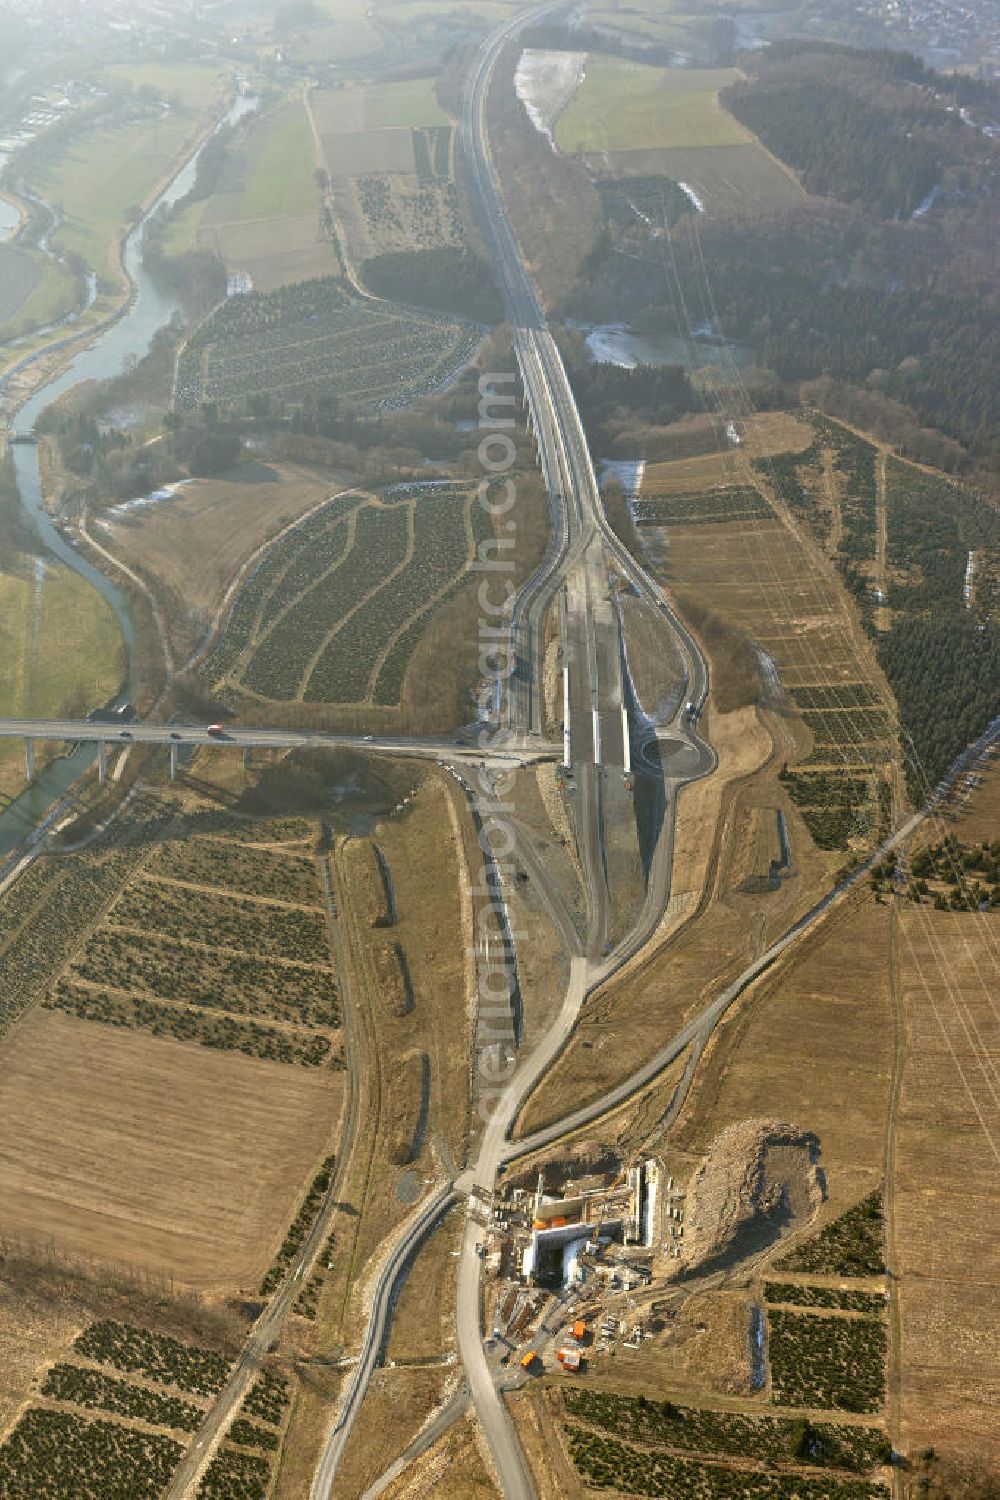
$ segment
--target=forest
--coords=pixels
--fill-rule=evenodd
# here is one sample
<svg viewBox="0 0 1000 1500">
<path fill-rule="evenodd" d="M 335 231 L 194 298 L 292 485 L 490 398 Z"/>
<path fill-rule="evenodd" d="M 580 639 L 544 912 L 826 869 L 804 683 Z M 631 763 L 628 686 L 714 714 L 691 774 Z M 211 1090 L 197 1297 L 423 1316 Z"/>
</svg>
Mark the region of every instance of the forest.
<svg viewBox="0 0 1000 1500">
<path fill-rule="evenodd" d="M 464 247 L 442 246 L 412 251 L 390 252 L 366 259 L 362 272 L 365 283 L 377 296 L 492 325 L 503 318 L 503 300 L 492 267 L 477 254 Z"/>
<path fill-rule="evenodd" d="M 684 336 L 701 323 L 754 350 L 757 361 L 789 385 L 825 377 L 840 383 L 841 408 L 853 390 L 877 406 L 880 421 L 926 447 L 933 428 L 962 446 L 948 448 L 949 467 L 974 467 L 995 458 L 1000 442 L 1000 271 L 996 255 L 1000 202 L 995 143 L 976 124 L 1000 119 L 997 87 L 933 72 L 905 53 L 868 52 L 811 42 L 782 44 L 740 58 L 748 79 L 725 90 L 723 102 L 797 173 L 810 195 L 797 203 L 753 208 L 739 215 L 685 214 L 669 231 L 641 234 L 641 221 L 608 211 L 577 288 L 563 299 L 565 314 L 594 321 L 623 321 Z"/>
<path fill-rule="evenodd" d="M 809 194 L 862 204 L 885 219 L 910 217 L 944 178 L 985 163 L 989 155 L 984 139 L 970 129 L 955 108 L 959 82 L 929 70 L 916 58 L 901 52 L 859 50 L 786 41 L 743 60 L 753 78 L 730 86 L 721 97 L 725 106 L 783 160 L 798 170 Z M 963 87 L 961 96 L 966 105 L 1000 106 L 989 90 Z"/>
</svg>

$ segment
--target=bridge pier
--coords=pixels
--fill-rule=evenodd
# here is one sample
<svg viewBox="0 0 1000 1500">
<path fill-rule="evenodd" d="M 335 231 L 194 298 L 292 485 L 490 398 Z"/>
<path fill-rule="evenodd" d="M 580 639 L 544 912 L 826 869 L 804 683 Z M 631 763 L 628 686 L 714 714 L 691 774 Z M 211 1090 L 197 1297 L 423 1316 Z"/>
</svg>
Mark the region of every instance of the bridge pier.
<svg viewBox="0 0 1000 1500">
<path fill-rule="evenodd" d="M 242 748 L 242 761 L 243 771 L 245 776 L 249 773 L 251 758 L 251 747 L 247 745 Z"/>
<path fill-rule="evenodd" d="M 169 748 L 170 754 L 170 781 L 176 781 L 178 765 L 178 745 L 176 741 L 172 741 Z"/>
<path fill-rule="evenodd" d="M 97 741 L 98 759 L 98 772 L 99 782 L 102 786 L 105 782 L 107 773 L 107 746 L 104 740 Z"/>
<path fill-rule="evenodd" d="M 33 782 L 35 771 L 34 739 L 30 738 L 25 738 L 25 757 L 26 779 L 29 784 Z"/>
</svg>

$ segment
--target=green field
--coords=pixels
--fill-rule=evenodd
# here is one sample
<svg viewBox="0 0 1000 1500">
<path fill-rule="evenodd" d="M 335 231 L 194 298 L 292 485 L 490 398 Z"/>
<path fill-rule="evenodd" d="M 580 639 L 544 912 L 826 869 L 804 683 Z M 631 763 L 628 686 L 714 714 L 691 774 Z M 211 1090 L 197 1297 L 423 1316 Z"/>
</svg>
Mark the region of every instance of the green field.
<svg viewBox="0 0 1000 1500">
<path fill-rule="evenodd" d="M 750 139 L 749 134 L 718 105 L 718 92 L 740 76 L 736 69 L 700 70 L 666 69 L 594 55 L 587 59 L 585 80 L 557 124 L 557 144 L 566 152 L 595 152 L 672 147 L 739 145 Z"/>
<path fill-rule="evenodd" d="M 80 302 L 79 290 L 74 277 L 57 263 L 36 250 L 23 248 L 19 245 L 2 245 L 0 249 L 0 338 L 9 339 L 35 328 L 46 326 L 72 311 Z M 19 356 L 24 353 L 23 348 L 16 351 Z"/>
<path fill-rule="evenodd" d="M 47 565 L 43 576 L 0 574 L 0 713 L 9 717 L 56 717 L 68 711 L 84 712 L 105 702 L 119 687 L 122 675 L 120 634 L 111 610 L 95 589 L 66 568 Z M 13 774 L 22 764 L 22 747 L 12 740 L 0 744 L 0 769 Z"/>
<path fill-rule="evenodd" d="M 319 133 L 324 136 L 350 135 L 379 130 L 397 130 L 447 124 L 448 120 L 437 102 L 432 79 L 414 79 L 397 82 L 355 86 L 333 90 L 315 90 L 311 97 L 311 106 Z"/>
<path fill-rule="evenodd" d="M 425 78 L 372 86 L 364 90 L 367 124 L 370 128 L 420 126 L 448 123 L 447 117 L 440 107 L 435 96 L 433 80 Z"/>
<path fill-rule="evenodd" d="M 194 116 L 177 112 L 162 119 L 92 131 L 81 138 L 57 163 L 41 171 L 31 184 L 46 199 L 62 205 L 66 221 L 55 237 L 59 246 L 78 255 L 106 281 L 111 277 L 118 285 L 124 284 L 117 258 L 117 245 L 131 212 L 147 201 L 188 144 L 193 142 Z"/>
<path fill-rule="evenodd" d="M 319 8 L 329 17 L 318 24 L 296 27 L 283 41 L 283 52 L 291 59 L 310 63 L 347 62 L 380 52 L 384 45 L 382 36 L 369 19 L 369 0 L 326 0 Z"/>
<path fill-rule="evenodd" d="M 73 276 L 56 263 L 46 260 L 43 264 L 42 274 L 18 312 L 9 321 L 9 337 L 28 329 L 45 327 L 63 317 L 76 308 L 80 302 L 79 290 Z"/>
<path fill-rule="evenodd" d="M 70 570 L 48 564 L 38 582 L 32 577 L 0 573 L 0 700 L 5 716 L 52 716 L 71 698 L 86 699 L 88 709 L 104 701 L 119 685 L 121 639 L 112 611 L 96 590 Z"/>
<path fill-rule="evenodd" d="M 582 87 L 557 124 L 556 137 L 561 150 L 585 154 L 596 171 L 627 177 L 664 175 L 689 186 L 708 210 L 731 212 L 759 203 L 779 203 L 798 199 L 803 195 L 795 177 L 765 151 L 757 140 L 722 108 L 718 93 L 740 76 L 737 69 L 668 69 L 591 55 Z"/>
<path fill-rule="evenodd" d="M 316 153 L 308 118 L 299 101 L 244 126 L 244 132 L 230 147 L 216 191 L 208 198 L 190 203 L 172 217 L 164 237 L 164 249 L 175 256 L 197 248 L 210 251 L 230 270 L 248 274 L 255 289 L 264 291 L 337 271 L 335 253 L 328 234 L 320 230 L 321 195 L 315 179 Z"/>
<path fill-rule="evenodd" d="M 239 217 L 245 219 L 269 218 L 317 211 L 318 192 L 315 180 L 315 151 L 306 116 L 301 106 L 290 107 L 270 122 L 265 130 L 253 135 L 248 153 L 251 170 L 239 207 Z"/>
<path fill-rule="evenodd" d="M 150 88 L 164 99 L 175 101 L 184 109 L 200 113 L 207 111 L 217 98 L 221 101 L 222 90 L 227 80 L 227 72 L 215 65 L 148 63 L 114 64 L 106 70 L 105 77 L 110 82 L 131 87 L 136 90 Z"/>
</svg>

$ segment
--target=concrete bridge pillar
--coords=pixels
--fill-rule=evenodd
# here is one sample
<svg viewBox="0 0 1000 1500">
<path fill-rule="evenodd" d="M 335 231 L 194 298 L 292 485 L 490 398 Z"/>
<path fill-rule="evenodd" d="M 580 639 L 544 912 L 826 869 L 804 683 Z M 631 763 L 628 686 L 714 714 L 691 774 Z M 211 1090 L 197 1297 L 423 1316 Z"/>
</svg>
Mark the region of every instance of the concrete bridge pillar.
<svg viewBox="0 0 1000 1500">
<path fill-rule="evenodd" d="M 249 773 L 251 758 L 251 747 L 247 745 L 242 748 L 242 764 L 245 777 Z"/>
<path fill-rule="evenodd" d="M 170 777 L 171 781 L 176 780 L 178 765 L 178 746 L 176 742 L 171 742 L 169 749 L 170 753 Z"/>
<path fill-rule="evenodd" d="M 29 784 L 33 782 L 34 778 L 34 740 L 30 738 L 25 738 L 25 756 L 26 778 Z"/>
<path fill-rule="evenodd" d="M 105 741 L 99 740 L 97 744 L 98 754 L 98 766 L 99 782 L 102 786 L 106 780 L 107 770 L 107 746 Z"/>
</svg>

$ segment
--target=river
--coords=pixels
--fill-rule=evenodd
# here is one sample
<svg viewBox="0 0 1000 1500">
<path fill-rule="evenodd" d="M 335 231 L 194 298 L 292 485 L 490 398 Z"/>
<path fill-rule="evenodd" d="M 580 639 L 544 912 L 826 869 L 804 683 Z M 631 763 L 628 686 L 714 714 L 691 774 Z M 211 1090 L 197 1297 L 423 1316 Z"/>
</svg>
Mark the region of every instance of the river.
<svg viewBox="0 0 1000 1500">
<path fill-rule="evenodd" d="M 82 381 L 114 379 L 123 373 L 131 359 L 140 360 L 146 355 L 157 332 L 168 324 L 178 308 L 177 299 L 157 286 L 143 266 L 142 241 L 147 221 L 158 209 L 175 205 L 189 193 L 195 182 L 200 147 L 169 183 L 139 223 L 130 231 L 123 248 L 123 264 L 135 292 L 128 311 L 76 355 L 66 369 L 34 394 L 19 410 L 13 424 L 14 437 L 29 438 L 41 413 L 53 400 Z M 33 442 L 21 441 L 12 446 L 21 506 L 47 552 L 75 571 L 102 594 L 116 616 L 128 654 L 130 681 L 132 676 L 135 635 L 128 596 L 65 540 L 44 505 L 37 450 Z M 96 746 L 79 746 L 74 753 L 52 761 L 37 776 L 33 784 L 0 814 L 0 859 L 5 859 L 39 826 L 96 757 Z M 258 107 L 256 97 L 239 96 L 216 128 L 234 123 Z"/>
</svg>

